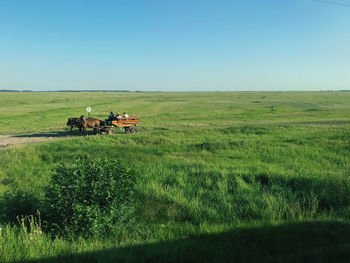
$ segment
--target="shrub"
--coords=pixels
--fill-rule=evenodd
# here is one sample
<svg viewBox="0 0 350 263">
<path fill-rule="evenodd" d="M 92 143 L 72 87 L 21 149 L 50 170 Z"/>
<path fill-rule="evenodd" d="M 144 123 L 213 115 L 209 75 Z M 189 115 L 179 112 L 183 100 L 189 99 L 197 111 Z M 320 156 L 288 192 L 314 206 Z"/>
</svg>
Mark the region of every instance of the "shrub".
<svg viewBox="0 0 350 263">
<path fill-rule="evenodd" d="M 134 174 L 129 170 L 122 167 L 119 162 L 100 158 L 93 161 L 89 160 L 87 156 L 83 156 L 76 159 L 71 167 L 67 167 L 62 162 L 55 170 L 51 183 L 46 192 L 47 209 L 46 213 L 45 226 L 51 233 L 72 237 L 76 235 L 81 235 L 85 237 L 94 236 L 101 236 L 107 234 L 116 225 L 126 224 L 131 218 L 134 209 L 132 202 L 134 190 L 135 178 Z"/>
</svg>

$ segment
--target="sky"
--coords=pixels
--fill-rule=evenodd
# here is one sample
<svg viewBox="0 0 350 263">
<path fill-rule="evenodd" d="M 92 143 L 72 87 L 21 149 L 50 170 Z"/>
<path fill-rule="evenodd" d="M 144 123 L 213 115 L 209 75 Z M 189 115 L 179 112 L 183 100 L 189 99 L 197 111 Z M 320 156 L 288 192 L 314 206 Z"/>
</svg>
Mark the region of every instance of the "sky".
<svg viewBox="0 0 350 263">
<path fill-rule="evenodd" d="M 100 90 L 179 91 L 225 91 L 346 90 L 350 89 L 350 0 L 319 1 L 307 0 L 187 0 L 168 1 L 164 0 L 51 0 L 0 0 L 0 89 L 31 90 Z"/>
</svg>

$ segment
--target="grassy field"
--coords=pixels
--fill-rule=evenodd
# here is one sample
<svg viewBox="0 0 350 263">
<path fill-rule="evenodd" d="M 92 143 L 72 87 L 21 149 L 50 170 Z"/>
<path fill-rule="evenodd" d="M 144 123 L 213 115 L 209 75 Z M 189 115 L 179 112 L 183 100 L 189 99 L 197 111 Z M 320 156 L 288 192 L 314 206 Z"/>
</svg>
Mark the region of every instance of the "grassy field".
<svg viewBox="0 0 350 263">
<path fill-rule="evenodd" d="M 349 262 L 350 255 L 350 92 L 215 92 L 209 93 L 0 93 L 0 134 L 18 136 L 57 136 L 56 140 L 12 146 L 0 151 L 0 207 L 1 211 L 0 262 L 59 262 L 63 260 L 73 262 L 185 262 L 197 261 L 204 262 L 241 261 L 254 262 L 293 262 L 298 261 Z M 84 239 L 78 236 L 71 241 L 60 237 L 53 238 L 35 227 L 30 234 L 17 224 L 16 215 L 36 214 L 37 205 L 43 198 L 56 164 L 62 161 L 69 165 L 79 154 L 89 154 L 90 158 L 105 157 L 119 160 L 125 166 L 133 168 L 137 173 L 135 219 L 123 227 L 115 226 L 115 231 L 102 238 Z M 130 135 L 120 133 L 110 136 L 65 136 L 65 124 L 68 117 L 77 117 L 83 114 L 87 105 L 92 107 L 94 117 L 105 119 L 110 111 L 128 112 L 132 116 L 140 116 L 142 122 L 138 134 Z"/>
</svg>

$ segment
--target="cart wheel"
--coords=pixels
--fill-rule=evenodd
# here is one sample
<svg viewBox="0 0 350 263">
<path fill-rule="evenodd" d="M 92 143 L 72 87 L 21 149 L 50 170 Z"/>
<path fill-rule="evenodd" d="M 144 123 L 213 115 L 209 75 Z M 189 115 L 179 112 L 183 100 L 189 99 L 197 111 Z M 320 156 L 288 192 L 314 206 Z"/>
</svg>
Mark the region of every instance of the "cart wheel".
<svg viewBox="0 0 350 263">
<path fill-rule="evenodd" d="M 126 134 L 130 133 L 130 129 L 131 128 L 128 127 L 124 128 L 125 135 Z"/>
<path fill-rule="evenodd" d="M 133 134 L 137 133 L 137 129 L 135 127 L 131 127 L 130 129 L 130 133 Z"/>
</svg>

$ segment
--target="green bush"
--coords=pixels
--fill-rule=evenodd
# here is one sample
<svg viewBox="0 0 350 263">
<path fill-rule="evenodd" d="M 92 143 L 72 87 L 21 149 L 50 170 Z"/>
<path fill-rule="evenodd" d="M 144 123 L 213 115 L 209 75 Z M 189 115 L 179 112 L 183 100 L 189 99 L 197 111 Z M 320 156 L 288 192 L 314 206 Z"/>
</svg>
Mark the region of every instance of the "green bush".
<svg viewBox="0 0 350 263">
<path fill-rule="evenodd" d="M 113 227 L 120 225 L 125 224 L 131 220 L 134 209 L 132 200 L 134 191 L 135 177 L 131 171 L 122 167 L 119 162 L 100 158 L 92 161 L 86 156 L 77 158 L 71 167 L 67 167 L 62 163 L 56 169 L 46 193 L 46 209 L 45 228 L 55 234 L 71 237 L 81 235 L 85 237 L 94 236 L 101 236 L 109 233 Z"/>
</svg>

